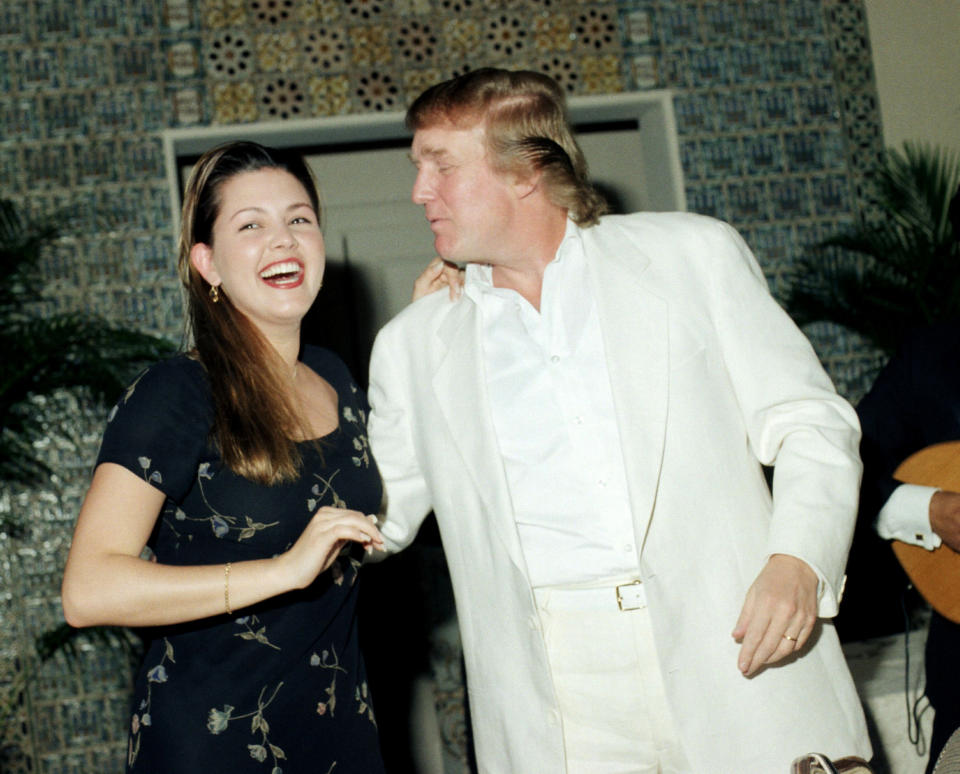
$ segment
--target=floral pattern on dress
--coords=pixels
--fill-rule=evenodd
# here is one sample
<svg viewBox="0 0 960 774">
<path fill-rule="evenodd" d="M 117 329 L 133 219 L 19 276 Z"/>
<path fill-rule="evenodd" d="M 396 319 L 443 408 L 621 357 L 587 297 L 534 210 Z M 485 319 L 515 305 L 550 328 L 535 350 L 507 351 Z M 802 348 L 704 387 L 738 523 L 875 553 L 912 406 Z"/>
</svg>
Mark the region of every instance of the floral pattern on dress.
<svg viewBox="0 0 960 774">
<path fill-rule="evenodd" d="M 268 756 L 272 757 L 274 765 L 271 774 L 283 774 L 278 762 L 287 759 L 283 749 L 269 741 L 270 727 L 264 713 L 275 698 L 283 685 L 281 681 L 273 690 L 269 698 L 264 699 L 268 686 L 262 687 L 257 703 L 257 709 L 240 715 L 233 716 L 234 707 L 225 703 L 222 710 L 211 708 L 208 715 L 207 728 L 211 734 L 218 735 L 225 731 L 231 722 L 251 718 L 250 733 L 255 736 L 259 733 L 259 741 L 247 745 L 249 756 L 259 763 L 266 762 Z"/>
<path fill-rule="evenodd" d="M 138 711 L 133 713 L 131 721 L 131 732 L 128 744 L 128 766 L 132 767 L 136 760 L 140 749 L 140 734 L 143 728 L 152 725 L 152 720 L 150 712 L 152 700 L 153 685 L 167 683 L 168 677 L 166 662 L 175 663 L 173 648 L 168 639 L 164 638 L 164 652 L 160 662 L 149 669 L 147 673 L 147 696 L 138 704 Z"/>
</svg>

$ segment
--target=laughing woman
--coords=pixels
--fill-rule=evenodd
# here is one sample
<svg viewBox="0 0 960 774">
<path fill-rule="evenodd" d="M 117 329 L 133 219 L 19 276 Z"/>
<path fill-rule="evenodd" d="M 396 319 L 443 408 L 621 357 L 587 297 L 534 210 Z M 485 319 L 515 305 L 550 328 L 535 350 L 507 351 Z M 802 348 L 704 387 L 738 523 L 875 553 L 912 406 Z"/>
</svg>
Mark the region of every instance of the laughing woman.
<svg viewBox="0 0 960 774">
<path fill-rule="evenodd" d="M 320 290 L 325 261 L 318 197 L 310 172 L 298 156 L 242 141 L 215 148 L 198 161 L 188 183 L 183 208 L 178 268 L 187 293 L 188 324 L 196 348 L 147 369 L 126 391 L 108 421 L 92 482 L 78 519 L 63 582 L 65 618 L 74 626 L 119 625 L 146 628 L 150 642 L 135 684 L 128 756 L 130 772 L 325 772 L 370 774 L 384 770 L 356 630 L 357 579 L 363 551 L 381 547 L 382 537 L 368 514 L 377 512 L 381 498 L 380 478 L 368 450 L 365 432 L 366 403 L 343 363 L 328 350 L 300 346 L 301 322 Z M 153 559 L 141 558 L 145 545 L 152 549 Z"/>
</svg>

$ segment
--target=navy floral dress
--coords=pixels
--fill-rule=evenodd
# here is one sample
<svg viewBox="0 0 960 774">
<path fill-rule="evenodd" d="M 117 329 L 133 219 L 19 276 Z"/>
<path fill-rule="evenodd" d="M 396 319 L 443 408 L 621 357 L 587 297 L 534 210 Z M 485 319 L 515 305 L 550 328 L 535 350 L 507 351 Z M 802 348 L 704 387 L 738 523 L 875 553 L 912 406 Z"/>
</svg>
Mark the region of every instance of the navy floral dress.
<svg viewBox="0 0 960 774">
<path fill-rule="evenodd" d="M 180 625 L 147 629 L 148 649 L 136 680 L 129 742 L 128 771 L 170 774 L 260 773 L 375 774 L 383 771 L 377 731 L 357 635 L 356 604 L 362 548 L 353 544 L 310 586 L 235 612 Z M 339 399 L 339 427 L 315 445 L 302 443 L 303 471 L 297 482 L 274 486 L 257 485 L 227 470 L 209 439 L 213 408 L 204 370 L 198 362 L 182 354 L 149 368 L 130 386 L 109 417 L 98 461 L 121 464 L 162 491 L 167 499 L 149 544 L 161 563 L 175 565 L 217 564 L 272 557 L 291 547 L 316 509 L 327 504 L 375 514 L 382 500 L 380 478 L 366 443 L 366 401 L 343 363 L 328 350 L 307 347 L 302 360 L 335 388 Z"/>
</svg>

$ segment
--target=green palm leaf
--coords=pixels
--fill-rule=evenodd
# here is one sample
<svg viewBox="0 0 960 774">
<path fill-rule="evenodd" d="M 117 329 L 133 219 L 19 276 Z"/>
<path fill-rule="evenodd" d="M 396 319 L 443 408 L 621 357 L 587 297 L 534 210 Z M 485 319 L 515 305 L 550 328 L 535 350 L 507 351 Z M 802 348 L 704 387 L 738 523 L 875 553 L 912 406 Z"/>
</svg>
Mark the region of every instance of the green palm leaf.
<svg viewBox="0 0 960 774">
<path fill-rule="evenodd" d="M 913 327 L 960 316 L 960 250 L 956 223 L 951 222 L 950 203 L 960 187 L 960 156 L 916 143 L 905 143 L 903 151 L 889 150 L 876 174 L 877 207 L 859 226 L 817 244 L 798 260 L 786 306 L 799 324 L 828 320 L 861 333 L 882 350 L 892 352 L 903 333 Z"/>
</svg>

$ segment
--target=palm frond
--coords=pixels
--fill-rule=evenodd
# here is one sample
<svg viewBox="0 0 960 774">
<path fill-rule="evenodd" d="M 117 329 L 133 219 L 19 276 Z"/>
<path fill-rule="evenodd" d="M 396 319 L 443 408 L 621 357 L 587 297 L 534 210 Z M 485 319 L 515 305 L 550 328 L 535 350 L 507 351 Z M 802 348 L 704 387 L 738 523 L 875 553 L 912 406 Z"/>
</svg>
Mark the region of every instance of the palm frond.
<svg viewBox="0 0 960 774">
<path fill-rule="evenodd" d="M 960 155 L 916 143 L 906 143 L 902 151 L 888 150 L 875 176 L 877 200 L 875 211 L 859 225 L 813 245 L 796 263 L 786 307 L 799 323 L 829 320 L 859 332 L 884 351 L 892 352 L 907 329 L 960 315 L 960 238 L 949 216 L 950 201 L 960 191 Z"/>
<path fill-rule="evenodd" d="M 173 350 L 172 344 L 164 339 L 112 324 L 94 316 L 75 313 L 45 315 L 37 310 L 38 285 L 35 280 L 42 248 L 58 235 L 56 214 L 41 220 L 28 221 L 21 217 L 11 201 L 0 199 L 0 481 L 30 484 L 37 482 L 50 473 L 35 450 L 35 443 L 49 434 L 50 429 L 30 399 L 64 390 L 83 390 L 97 401 L 112 401 L 144 363 L 157 360 Z"/>
</svg>

